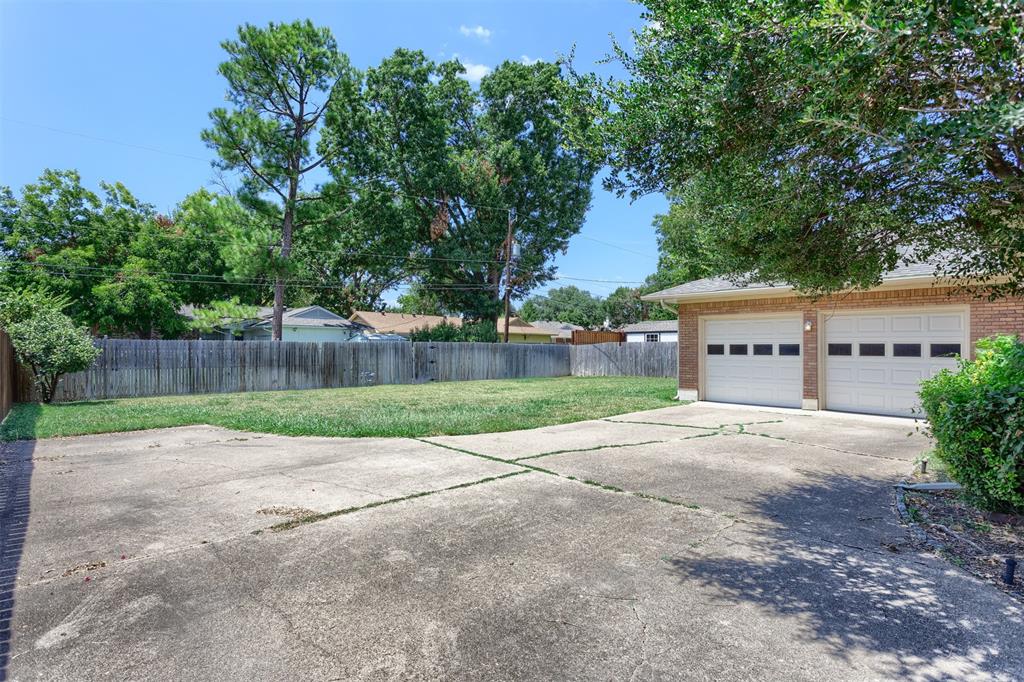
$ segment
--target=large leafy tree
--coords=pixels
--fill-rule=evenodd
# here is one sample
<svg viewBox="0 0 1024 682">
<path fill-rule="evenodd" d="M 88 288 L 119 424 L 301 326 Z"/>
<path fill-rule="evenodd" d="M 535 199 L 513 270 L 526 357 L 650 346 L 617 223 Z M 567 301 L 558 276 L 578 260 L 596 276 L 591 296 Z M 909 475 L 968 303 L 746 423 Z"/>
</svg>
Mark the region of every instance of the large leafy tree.
<svg viewBox="0 0 1024 682">
<path fill-rule="evenodd" d="M 405 293 L 398 296 L 393 311 L 407 314 L 449 316 L 453 316 L 453 311 L 445 308 L 435 291 L 424 288 L 419 282 L 414 282 Z"/>
<path fill-rule="evenodd" d="M 586 291 L 572 285 L 549 290 L 546 295 L 531 297 L 524 302 L 520 310 L 521 317 L 527 321 L 544 320 L 575 324 L 588 328 L 600 327 L 605 320 L 605 311 L 601 299 Z"/>
<path fill-rule="evenodd" d="M 413 217 L 385 190 L 371 185 L 347 190 L 337 183 L 328 182 L 321 189 L 322 200 L 303 204 L 298 214 L 307 227 L 296 234 L 294 257 L 297 277 L 305 283 L 309 303 L 319 304 L 345 316 L 358 309 L 375 309 L 380 307 L 383 293 L 409 277 L 410 255 L 420 240 Z"/>
<path fill-rule="evenodd" d="M 610 327 L 617 328 L 627 324 L 638 322 L 645 319 L 645 304 L 640 298 L 640 290 L 632 287 L 622 286 L 614 290 L 603 302 L 603 310 Z"/>
<path fill-rule="evenodd" d="M 424 289 L 434 292 L 442 309 L 461 312 L 470 318 L 496 321 L 506 289 L 505 262 L 509 247 L 507 239 L 510 215 L 514 218 L 513 238 L 521 253 L 507 282 L 511 296 L 518 299 L 555 275 L 550 257 L 567 247 L 569 237 L 578 232 L 591 199 L 590 185 L 598 165 L 586 156 L 568 148 L 562 126 L 564 114 L 555 96 L 564 85 L 558 65 L 504 63 L 484 79 L 477 91 L 466 82 L 462 65 L 456 61 L 436 64 L 417 51 L 399 50 L 368 72 L 360 88 L 333 96 L 322 146 L 337 155 L 331 165 L 335 178 L 384 188 L 411 217 L 419 243 L 411 250 L 408 265 Z"/>
<path fill-rule="evenodd" d="M 285 24 L 270 23 L 265 29 L 247 24 L 238 28 L 238 39 L 221 43 L 229 57 L 218 69 L 227 82 L 227 98 L 233 108 L 216 108 L 210 114 L 212 126 L 203 132 L 203 139 L 218 152 L 222 169 L 241 172 L 249 191 L 270 196 L 280 209 L 280 222 L 274 227 L 276 251 L 268 263 L 274 282 L 274 308 L 272 337 L 280 341 L 286 281 L 292 272 L 292 252 L 295 230 L 303 225 L 296 220 L 300 203 L 318 200 L 318 196 L 303 193 L 302 181 L 331 155 L 330 146 L 317 147 L 318 133 L 332 95 L 354 89 L 356 75 L 328 29 L 317 27 L 308 21 Z"/>
<path fill-rule="evenodd" d="M 0 268 L 0 286 L 21 290 L 45 290 L 67 301 L 66 311 L 78 325 L 85 325 L 97 334 L 128 335 L 144 338 L 173 336 L 185 330 L 184 321 L 176 312 L 183 303 L 201 303 L 228 296 L 235 288 L 223 279 L 226 265 L 220 255 L 232 220 L 243 223 L 245 213 L 234 200 L 201 191 L 187 197 L 170 216 L 160 216 L 119 183 L 101 183 L 101 194 L 85 189 L 77 172 L 45 170 L 37 182 L 25 186 L 17 196 L 8 188 L 0 188 L 0 245 L 5 261 Z M 238 287 L 242 295 L 250 295 L 250 287 Z"/>
<path fill-rule="evenodd" d="M 1024 156 L 1024 11 L 1019 3 L 994 0 L 935 2 L 931 0 L 836 1 L 646 0 L 648 25 L 637 33 L 635 52 L 616 45 L 614 56 L 630 75 L 628 80 L 603 80 L 593 75 L 580 75 L 566 105 L 575 117 L 574 139 L 613 167 L 608 185 L 621 192 L 677 191 L 681 229 L 705 236 L 726 273 L 790 282 L 814 293 L 878 283 L 882 272 L 904 259 L 935 259 L 941 272 L 963 283 L 976 276 L 996 285 L 997 294 L 1020 293 L 1024 287 Z"/>
</svg>

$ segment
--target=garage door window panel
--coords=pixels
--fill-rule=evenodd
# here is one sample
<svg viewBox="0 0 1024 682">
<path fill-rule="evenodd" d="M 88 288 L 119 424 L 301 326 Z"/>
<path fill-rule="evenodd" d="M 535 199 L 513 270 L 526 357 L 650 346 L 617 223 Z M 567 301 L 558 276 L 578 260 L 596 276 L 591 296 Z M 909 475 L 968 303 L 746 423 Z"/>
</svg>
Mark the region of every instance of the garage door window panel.
<svg viewBox="0 0 1024 682">
<path fill-rule="evenodd" d="M 848 343 L 830 343 L 828 346 L 828 356 L 852 356 L 852 344 Z"/>
<path fill-rule="evenodd" d="M 885 357 L 885 343 L 861 343 L 859 346 L 859 357 Z"/>
<path fill-rule="evenodd" d="M 748 348 L 747 344 L 729 344 L 729 355 L 748 355 Z"/>
<path fill-rule="evenodd" d="M 707 344 L 707 355 L 724 355 L 724 344 Z"/>
<path fill-rule="evenodd" d="M 961 354 L 961 344 L 938 344 L 934 343 L 930 345 L 930 356 L 934 358 L 950 358 L 958 356 Z"/>
<path fill-rule="evenodd" d="M 753 344 L 753 355 L 758 356 L 769 356 L 773 355 L 773 344 Z"/>
<path fill-rule="evenodd" d="M 913 343 L 893 343 L 893 356 L 896 357 L 908 358 L 913 357 L 921 357 L 921 344 Z"/>
<path fill-rule="evenodd" d="M 800 344 L 779 344 L 779 356 L 800 356 Z"/>
</svg>

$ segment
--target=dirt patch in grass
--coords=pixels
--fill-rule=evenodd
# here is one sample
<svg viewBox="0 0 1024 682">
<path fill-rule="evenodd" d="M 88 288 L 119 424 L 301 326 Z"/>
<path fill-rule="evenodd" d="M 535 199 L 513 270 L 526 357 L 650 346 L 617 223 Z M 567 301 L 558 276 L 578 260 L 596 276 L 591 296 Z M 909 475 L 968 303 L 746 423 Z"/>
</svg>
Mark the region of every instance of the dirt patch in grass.
<svg viewBox="0 0 1024 682">
<path fill-rule="evenodd" d="M 1024 525 L 1019 525 L 1018 518 L 995 517 L 975 508 L 963 500 L 957 491 L 941 491 L 931 492 L 907 491 L 905 498 L 908 515 L 933 541 L 942 546 L 941 552 L 950 562 L 991 583 L 1024 603 Z M 1018 562 L 1014 585 L 1006 585 L 1002 580 L 1006 556 L 1014 556 Z"/>
</svg>

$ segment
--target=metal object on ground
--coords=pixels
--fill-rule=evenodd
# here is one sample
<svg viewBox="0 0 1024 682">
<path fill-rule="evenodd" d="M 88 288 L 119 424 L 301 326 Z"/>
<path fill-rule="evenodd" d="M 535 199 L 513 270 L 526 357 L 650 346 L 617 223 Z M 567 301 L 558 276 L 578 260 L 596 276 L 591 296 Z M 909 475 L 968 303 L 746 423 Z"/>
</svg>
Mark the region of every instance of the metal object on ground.
<svg viewBox="0 0 1024 682">
<path fill-rule="evenodd" d="M 1014 585 L 1014 576 L 1017 565 L 1016 557 L 1008 556 L 1005 559 L 1004 570 L 1002 576 L 1002 580 L 1006 585 Z"/>
</svg>

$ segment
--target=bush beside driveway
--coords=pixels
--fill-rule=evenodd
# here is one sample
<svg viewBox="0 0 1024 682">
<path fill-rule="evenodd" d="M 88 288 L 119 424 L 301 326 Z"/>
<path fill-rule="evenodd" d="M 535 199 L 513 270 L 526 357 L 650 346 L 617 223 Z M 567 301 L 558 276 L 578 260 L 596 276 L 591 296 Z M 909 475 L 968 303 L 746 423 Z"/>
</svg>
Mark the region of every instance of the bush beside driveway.
<svg viewBox="0 0 1024 682">
<path fill-rule="evenodd" d="M 224 679 L 570 678 L 585 679 L 680 677 L 765 679 L 970 678 L 1019 676 L 1024 664 L 1016 639 L 1024 611 L 1005 596 L 909 545 L 889 509 L 892 481 L 908 471 L 925 442 L 902 421 L 862 423 L 875 435 L 874 451 L 857 452 L 856 421 L 694 405 L 567 427 L 554 426 L 517 434 L 409 440 L 287 438 L 192 428 L 36 443 L 29 526 L 14 596 L 10 670 L 13 678 L 84 679 L 111 673 L 158 680 L 217 676 Z M 295 526 L 264 511 L 275 508 L 309 521 Z M 775 429 L 771 436 L 749 435 L 753 426 Z M 61 568 L 84 563 L 66 576 Z"/>
</svg>

